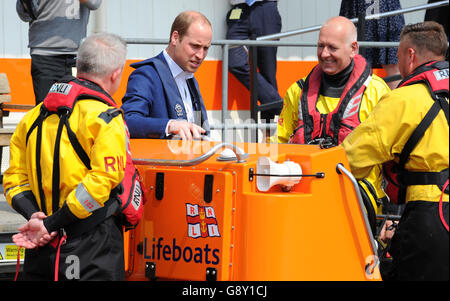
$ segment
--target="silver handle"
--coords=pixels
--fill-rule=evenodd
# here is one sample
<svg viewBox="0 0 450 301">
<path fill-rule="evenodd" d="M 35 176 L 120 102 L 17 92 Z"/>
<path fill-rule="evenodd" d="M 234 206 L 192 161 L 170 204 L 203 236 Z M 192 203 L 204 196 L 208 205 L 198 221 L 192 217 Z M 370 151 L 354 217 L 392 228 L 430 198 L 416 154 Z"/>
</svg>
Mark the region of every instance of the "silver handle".
<svg viewBox="0 0 450 301">
<path fill-rule="evenodd" d="M 205 153 L 196 158 L 188 160 L 175 160 L 153 159 L 143 159 L 137 158 L 133 159 L 133 163 L 139 165 L 156 165 L 160 166 L 164 165 L 169 166 L 192 166 L 197 165 L 205 161 L 215 154 L 216 151 L 222 148 L 228 148 L 234 151 L 237 159 L 237 163 L 241 163 L 246 162 L 246 159 L 250 156 L 244 152 L 236 146 L 232 144 L 223 142 L 212 147 L 209 151 Z"/>
<path fill-rule="evenodd" d="M 368 233 L 372 249 L 373 254 L 375 258 L 377 258 L 376 253 L 377 255 L 377 247 L 375 241 L 375 239 L 371 230 L 370 224 L 367 215 L 364 211 L 365 207 L 362 198 L 359 188 L 358 183 L 354 176 L 344 167 L 342 163 L 338 163 L 336 167 L 336 168 L 349 178 L 355 190 L 357 197 L 360 209 L 363 216 L 367 232 Z"/>
</svg>

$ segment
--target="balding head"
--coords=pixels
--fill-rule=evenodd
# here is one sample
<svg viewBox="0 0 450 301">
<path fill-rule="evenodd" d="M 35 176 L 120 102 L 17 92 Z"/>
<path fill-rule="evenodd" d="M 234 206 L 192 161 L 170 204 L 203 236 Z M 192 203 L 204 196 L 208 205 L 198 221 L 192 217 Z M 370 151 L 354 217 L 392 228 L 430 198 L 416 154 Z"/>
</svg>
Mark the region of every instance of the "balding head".
<svg viewBox="0 0 450 301">
<path fill-rule="evenodd" d="M 320 66 L 324 72 L 330 75 L 336 74 L 345 69 L 351 62 L 354 56 L 358 53 L 357 32 L 355 25 L 348 19 L 344 17 L 338 16 L 339 17 L 334 17 L 327 20 L 320 30 L 318 43 L 317 54 Z"/>
<path fill-rule="evenodd" d="M 324 30 L 331 30 L 338 35 L 342 35 L 346 40 L 349 44 L 350 44 L 357 41 L 357 30 L 353 22 L 346 18 L 341 16 L 336 16 L 338 17 L 333 17 L 327 20 L 323 25 L 321 31 Z"/>
</svg>

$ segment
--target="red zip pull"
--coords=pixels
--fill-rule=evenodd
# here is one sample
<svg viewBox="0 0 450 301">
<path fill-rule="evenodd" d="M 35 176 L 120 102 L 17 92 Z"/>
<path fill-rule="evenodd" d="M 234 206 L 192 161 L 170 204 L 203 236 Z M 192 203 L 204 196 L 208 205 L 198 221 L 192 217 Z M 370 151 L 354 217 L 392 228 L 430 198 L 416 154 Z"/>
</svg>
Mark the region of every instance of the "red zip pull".
<svg viewBox="0 0 450 301">
<path fill-rule="evenodd" d="M 61 246 L 66 242 L 67 236 L 66 231 L 65 233 L 64 229 L 61 229 L 60 232 L 60 239 L 58 245 L 55 262 L 54 281 L 58 281 L 59 272 L 59 268 L 60 250 Z"/>
<path fill-rule="evenodd" d="M 443 196 L 445 192 L 444 192 L 449 184 L 449 182 L 448 178 L 443 187 L 442 192 L 439 203 L 439 215 L 442 223 L 446 230 L 449 232 L 449 226 L 446 222 L 444 218 L 443 211 L 443 207 L 442 209 L 443 203 Z"/>
<path fill-rule="evenodd" d="M 16 271 L 14 281 L 17 281 L 20 267 L 20 252 L 22 248 L 23 247 L 19 247 L 18 250 L 17 258 Z"/>
</svg>

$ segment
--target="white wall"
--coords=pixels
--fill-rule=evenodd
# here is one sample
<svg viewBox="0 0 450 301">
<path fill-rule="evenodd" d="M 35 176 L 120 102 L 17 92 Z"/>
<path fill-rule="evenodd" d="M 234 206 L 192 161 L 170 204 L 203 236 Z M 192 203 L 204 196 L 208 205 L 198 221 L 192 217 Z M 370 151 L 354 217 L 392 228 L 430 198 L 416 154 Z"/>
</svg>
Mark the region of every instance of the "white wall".
<svg viewBox="0 0 450 301">
<path fill-rule="evenodd" d="M 229 0 L 103 0 L 104 19 L 100 22 L 106 31 L 113 32 L 127 38 L 147 38 L 168 39 L 171 23 L 178 13 L 185 10 L 198 10 L 207 16 L 213 24 L 213 39 L 224 39 L 226 31 L 225 16 L 229 7 Z M 279 0 L 279 10 L 282 17 L 282 31 L 287 31 L 322 24 L 327 18 L 339 14 L 340 0 Z M 0 0 L 0 57 L 29 57 L 27 45 L 28 37 L 28 24 L 21 21 L 16 14 L 15 7 L 16 0 Z M 278 55 L 279 60 L 296 60 L 303 59 L 308 60 L 315 59 L 315 50 L 311 48 L 305 48 L 301 49 L 289 47 L 280 47 Z M 160 52 L 164 46 L 130 45 L 128 58 L 145 58 L 153 56 Z M 317 32 L 294 37 L 286 38 L 287 41 L 298 41 L 315 42 L 317 38 Z M 423 20 L 424 10 L 416 13 L 405 14 L 406 23 L 418 22 Z M 207 59 L 213 60 L 222 58 L 222 54 L 220 47 L 212 47 Z M 425 4 L 428 0 L 401 0 L 402 7 L 409 7 L 421 4 Z M 89 32 L 94 30 L 97 12 L 93 12 L 90 17 Z"/>
</svg>

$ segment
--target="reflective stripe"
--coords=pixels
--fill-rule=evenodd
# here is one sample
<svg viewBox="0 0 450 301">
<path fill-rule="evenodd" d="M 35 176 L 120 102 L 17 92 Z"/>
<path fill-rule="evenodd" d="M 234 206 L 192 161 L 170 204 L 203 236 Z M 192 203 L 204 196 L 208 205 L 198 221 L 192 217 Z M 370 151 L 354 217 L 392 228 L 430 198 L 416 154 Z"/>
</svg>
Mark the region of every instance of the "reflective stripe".
<svg viewBox="0 0 450 301">
<path fill-rule="evenodd" d="M 89 193 L 86 189 L 82 183 L 80 183 L 77 187 L 75 191 L 75 196 L 76 198 L 84 208 L 87 212 L 92 212 L 96 210 L 101 208 L 101 207 Z"/>
<path fill-rule="evenodd" d="M 359 112 L 359 109 L 362 98 L 363 95 L 361 94 L 352 98 L 349 102 L 344 112 L 342 119 L 346 119 L 350 117 Z"/>
<path fill-rule="evenodd" d="M 19 185 L 8 188 L 5 193 L 5 196 L 6 198 L 10 190 L 15 188 L 17 187 L 30 186 L 30 184 L 28 183 L 20 185 Z"/>
<path fill-rule="evenodd" d="M 363 86 L 368 87 L 370 83 L 370 82 L 372 79 L 372 75 L 369 75 L 366 80 L 363 84 Z"/>
</svg>

